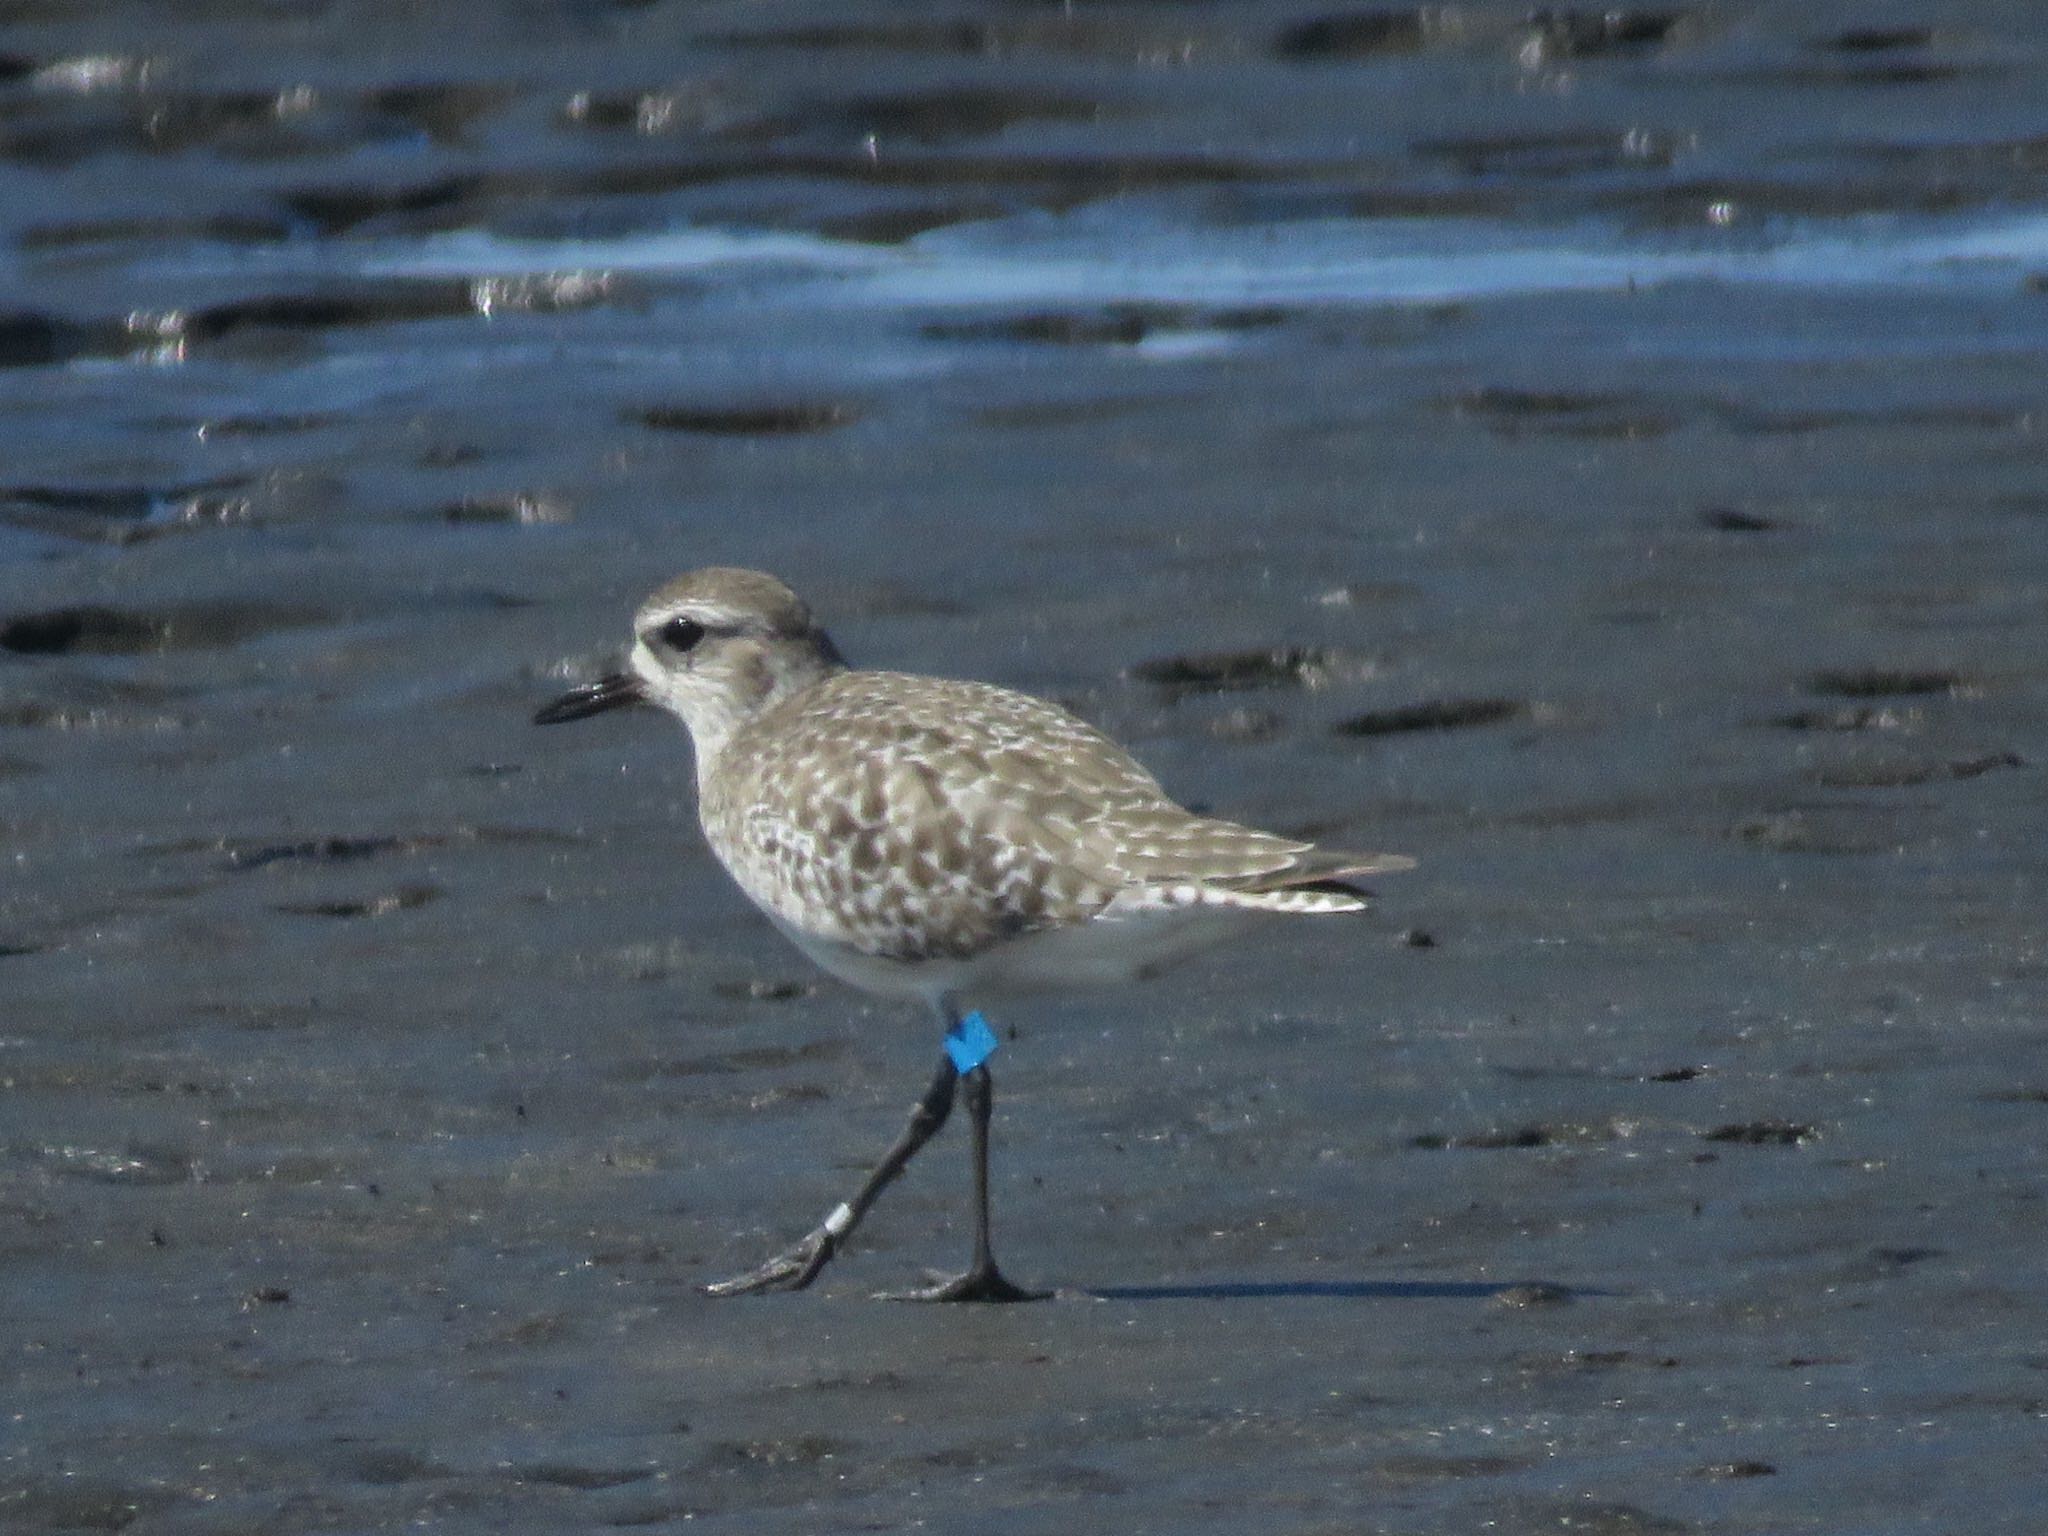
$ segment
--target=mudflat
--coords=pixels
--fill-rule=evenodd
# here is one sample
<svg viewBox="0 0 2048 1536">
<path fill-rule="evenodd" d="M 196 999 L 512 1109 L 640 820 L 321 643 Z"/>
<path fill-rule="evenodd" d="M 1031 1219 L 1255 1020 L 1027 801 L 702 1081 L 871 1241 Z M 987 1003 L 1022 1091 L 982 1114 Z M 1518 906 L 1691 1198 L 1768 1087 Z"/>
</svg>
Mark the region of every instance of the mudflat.
<svg viewBox="0 0 2048 1536">
<path fill-rule="evenodd" d="M 219 3 L 122 13 L 48 0 L 0 35 L 0 1380 L 0 1527 L 29 1531 L 1102 1529 L 1146 1532 L 2035 1533 L 2048 1492 L 2044 733 L 2047 722 L 2048 18 L 1999 3 L 1562 12 L 1521 7 L 506 5 L 373 18 L 337 7 Z M 806 593 L 856 663 L 987 679 L 1057 698 L 1126 741 L 1181 799 L 1242 821 L 1419 858 L 1364 918 L 1289 923 L 1141 989 L 1045 1001 L 1000 1015 L 994 1203 L 1005 1268 L 1058 1299 L 994 1310 L 871 1301 L 966 1255 L 967 1153 L 957 1127 L 928 1149 L 812 1292 L 716 1302 L 697 1293 L 815 1222 L 899 1125 L 938 1048 L 928 1024 L 815 977 L 735 892 L 700 844 L 684 736 L 652 713 L 536 732 L 532 708 L 606 664 L 645 589 L 707 562 L 768 568 Z"/>
</svg>

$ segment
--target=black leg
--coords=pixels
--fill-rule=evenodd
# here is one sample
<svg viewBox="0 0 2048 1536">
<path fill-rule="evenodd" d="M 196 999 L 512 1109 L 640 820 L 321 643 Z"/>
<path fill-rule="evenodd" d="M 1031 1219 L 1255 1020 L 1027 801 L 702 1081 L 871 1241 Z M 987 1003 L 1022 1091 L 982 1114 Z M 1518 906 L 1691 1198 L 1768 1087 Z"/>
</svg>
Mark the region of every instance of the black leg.
<svg viewBox="0 0 2048 1536">
<path fill-rule="evenodd" d="M 959 1075 L 951 1059 L 942 1054 L 939 1069 L 915 1107 L 903 1132 L 870 1173 L 852 1200 L 839 1206 L 798 1243 L 745 1274 L 702 1287 L 710 1296 L 733 1296 L 779 1287 L 795 1290 L 807 1286 L 835 1254 L 841 1242 L 854 1230 L 885 1187 L 900 1174 L 916 1152 L 943 1126 L 951 1110 Z M 985 1145 L 985 1105 L 979 1135 Z M 982 1175 L 984 1227 L 985 1223 L 985 1166 Z"/>
<path fill-rule="evenodd" d="M 1000 1273 L 991 1250 L 988 1178 L 989 1127 L 992 1114 L 992 1080 L 986 1065 L 977 1066 L 964 1076 L 964 1091 L 973 1131 L 975 1236 L 972 1263 L 966 1272 L 922 1290 L 891 1294 L 890 1299 L 929 1301 L 1016 1302 L 1042 1299 L 1051 1293 L 1020 1289 Z"/>
</svg>

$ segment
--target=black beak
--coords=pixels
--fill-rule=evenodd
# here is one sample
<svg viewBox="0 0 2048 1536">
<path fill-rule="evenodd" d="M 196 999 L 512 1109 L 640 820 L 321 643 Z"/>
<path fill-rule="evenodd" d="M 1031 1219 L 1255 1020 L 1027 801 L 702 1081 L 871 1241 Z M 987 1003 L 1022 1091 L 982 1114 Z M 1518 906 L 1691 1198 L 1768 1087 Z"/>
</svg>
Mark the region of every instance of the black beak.
<svg viewBox="0 0 2048 1536">
<path fill-rule="evenodd" d="M 591 683 L 574 688 L 537 711 L 533 718 L 535 724 L 548 725 L 578 720 L 610 710 L 644 701 L 644 688 L 638 678 L 624 674 L 611 674 Z"/>
</svg>

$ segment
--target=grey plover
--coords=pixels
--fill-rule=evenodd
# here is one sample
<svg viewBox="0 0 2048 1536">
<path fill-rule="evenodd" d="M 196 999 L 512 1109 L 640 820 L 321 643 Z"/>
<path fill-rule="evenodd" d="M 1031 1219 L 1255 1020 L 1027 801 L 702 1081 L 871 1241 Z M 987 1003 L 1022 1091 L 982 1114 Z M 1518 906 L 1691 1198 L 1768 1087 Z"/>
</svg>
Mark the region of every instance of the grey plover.
<svg viewBox="0 0 2048 1536">
<path fill-rule="evenodd" d="M 1406 856 L 1337 852 L 1184 810 L 1114 741 L 1051 703 L 984 683 L 849 668 L 803 602 L 780 581 L 756 571 L 710 567 L 671 580 L 637 609 L 627 669 L 566 693 L 534 717 L 550 725 L 645 700 L 681 718 L 694 742 L 701 825 L 710 847 L 743 891 L 797 947 L 829 973 L 869 993 L 926 1002 L 945 1031 L 938 1069 L 901 1134 L 859 1188 L 798 1242 L 745 1274 L 705 1287 L 716 1296 L 808 1285 L 858 1225 L 882 1190 L 946 1120 L 959 1086 L 972 1119 L 975 1238 L 967 1272 L 914 1295 L 922 1299 L 1004 1301 L 1029 1297 L 1001 1275 L 990 1250 L 987 1171 L 993 1035 L 976 1006 L 1001 996 L 1140 978 L 1267 915 L 1356 912 L 1366 899 L 1351 880 L 1413 867 Z"/>
</svg>

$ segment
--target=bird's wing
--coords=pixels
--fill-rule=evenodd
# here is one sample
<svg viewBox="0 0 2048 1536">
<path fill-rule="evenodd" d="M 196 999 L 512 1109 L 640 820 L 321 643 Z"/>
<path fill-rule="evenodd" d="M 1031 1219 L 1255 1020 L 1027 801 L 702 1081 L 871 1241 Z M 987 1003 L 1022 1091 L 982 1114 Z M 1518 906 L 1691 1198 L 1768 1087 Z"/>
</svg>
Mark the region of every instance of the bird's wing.
<svg viewBox="0 0 2048 1536">
<path fill-rule="evenodd" d="M 1176 804 L 1148 771 L 1115 741 L 1060 708 L 1030 696 L 977 684 L 953 684 L 933 692 L 919 724 L 914 755 L 936 773 L 935 796 L 944 796 L 983 837 L 1034 853 L 1113 896 L 1139 888 L 1198 886 L 1255 897 L 1319 887 L 1341 892 L 1349 880 L 1410 869 L 1415 861 L 1403 855 L 1332 850 L 1216 818 L 1197 815 Z"/>
<path fill-rule="evenodd" d="M 897 953 L 921 920 L 939 952 L 965 953 L 1023 933 L 1080 922 L 1116 908 L 1202 903 L 1287 910 L 1344 910 L 1362 903 L 1340 885 L 1347 877 L 1408 867 L 1399 856 L 1345 854 L 1189 812 L 1175 804 L 1147 771 L 1111 739 L 1053 704 L 985 684 L 852 671 L 834 676 L 805 699 L 801 717 L 749 735 L 760 747 L 749 772 L 750 823 L 777 841 L 778 880 L 830 889 L 874 916 L 862 946 Z M 826 836 L 806 849 L 787 848 L 790 827 L 825 828 Z"/>
</svg>

